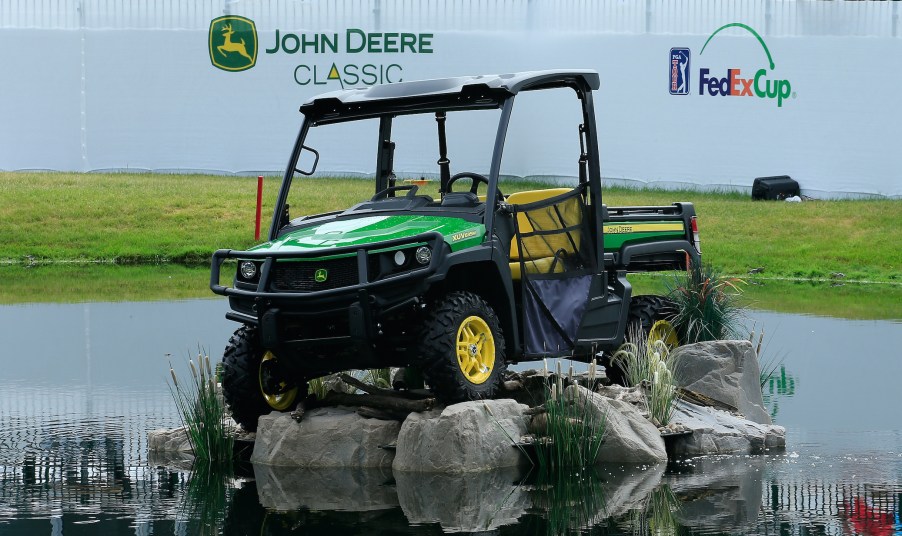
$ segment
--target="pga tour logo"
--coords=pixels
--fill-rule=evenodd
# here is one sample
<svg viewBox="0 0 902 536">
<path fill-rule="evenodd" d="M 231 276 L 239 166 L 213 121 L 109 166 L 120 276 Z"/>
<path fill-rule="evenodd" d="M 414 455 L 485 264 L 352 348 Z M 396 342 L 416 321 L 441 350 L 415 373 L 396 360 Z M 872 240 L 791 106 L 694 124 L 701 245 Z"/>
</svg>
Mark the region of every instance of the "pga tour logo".
<svg viewBox="0 0 902 536">
<path fill-rule="evenodd" d="M 688 95 L 690 90 L 689 79 L 690 73 L 689 69 L 690 57 L 690 48 L 677 47 L 670 50 L 670 95 Z"/>
</svg>

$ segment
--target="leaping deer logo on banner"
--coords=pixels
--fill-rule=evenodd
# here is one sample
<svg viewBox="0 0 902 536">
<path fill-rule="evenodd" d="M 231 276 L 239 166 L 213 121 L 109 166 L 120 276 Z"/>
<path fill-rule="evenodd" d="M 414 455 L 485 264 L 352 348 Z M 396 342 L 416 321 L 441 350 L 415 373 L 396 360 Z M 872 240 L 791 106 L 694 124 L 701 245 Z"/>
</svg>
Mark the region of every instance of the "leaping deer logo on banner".
<svg viewBox="0 0 902 536">
<path fill-rule="evenodd" d="M 217 68 L 228 71 L 241 71 L 249 69 L 255 65 L 258 47 L 256 27 L 252 20 L 238 16 L 223 16 L 212 20 L 208 35 L 209 53 L 212 64 Z"/>
</svg>

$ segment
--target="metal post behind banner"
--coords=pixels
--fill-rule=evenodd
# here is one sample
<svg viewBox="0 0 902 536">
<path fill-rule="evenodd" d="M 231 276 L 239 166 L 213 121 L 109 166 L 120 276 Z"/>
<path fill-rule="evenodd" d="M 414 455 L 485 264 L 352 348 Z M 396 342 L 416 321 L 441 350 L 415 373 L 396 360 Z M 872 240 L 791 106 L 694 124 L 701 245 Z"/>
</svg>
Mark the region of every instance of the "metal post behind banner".
<svg viewBox="0 0 902 536">
<path fill-rule="evenodd" d="M 257 194 L 255 226 L 255 232 L 254 237 L 255 241 L 259 241 L 260 237 L 261 218 L 262 204 L 263 182 L 263 175 L 257 177 Z"/>
</svg>

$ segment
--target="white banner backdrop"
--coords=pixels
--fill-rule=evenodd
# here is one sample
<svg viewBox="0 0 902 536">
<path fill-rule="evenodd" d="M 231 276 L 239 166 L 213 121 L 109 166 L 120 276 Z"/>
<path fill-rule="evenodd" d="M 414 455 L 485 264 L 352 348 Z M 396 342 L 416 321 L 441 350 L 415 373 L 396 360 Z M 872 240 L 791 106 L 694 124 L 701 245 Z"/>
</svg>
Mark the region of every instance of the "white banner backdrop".
<svg viewBox="0 0 902 536">
<path fill-rule="evenodd" d="M 256 64 L 246 71 L 228 72 L 212 65 L 207 31 L 150 29 L 0 30 L 0 49 L 10 51 L 0 76 L 0 169 L 205 171 L 239 173 L 278 172 L 284 166 L 300 122 L 299 105 L 315 94 L 378 80 L 390 81 L 555 68 L 589 68 L 599 70 L 603 86 L 596 96 L 603 175 L 609 179 L 682 186 L 748 188 L 756 176 L 791 175 L 807 193 L 820 197 L 861 193 L 902 198 L 902 168 L 897 159 L 902 103 L 896 94 L 902 83 L 902 39 L 891 37 L 758 37 L 746 29 L 732 28 L 710 35 L 729 21 L 712 23 L 708 35 L 646 35 L 531 30 L 499 31 L 423 30 L 408 22 L 381 21 L 380 29 L 347 27 L 300 28 L 289 26 L 259 31 Z M 524 138 L 536 135 L 532 128 L 512 128 L 504 172 L 520 176 L 575 175 L 574 132 L 557 127 L 556 107 L 525 99 L 515 107 L 515 120 L 521 113 L 549 128 L 540 146 Z M 364 32 L 378 33 L 373 49 L 385 49 L 387 34 L 416 34 L 419 52 L 356 52 Z M 324 172 L 374 172 L 374 136 L 362 146 L 349 146 L 340 169 L 320 169 Z M 689 94 L 671 95 L 670 50 L 676 46 L 690 49 Z M 398 172 L 434 173 L 437 149 L 429 142 Z M 726 79 L 730 69 L 740 71 L 722 85 L 752 92 L 748 97 L 709 95 L 718 82 L 700 85 L 704 68 L 708 78 Z M 788 80 L 786 99 L 758 98 L 753 90 Z M 305 39 L 310 43 L 306 52 L 286 53 Z M 342 80 L 328 79 L 334 63 Z M 284 46 L 274 52 L 277 30 Z M 765 71 L 757 82 L 753 80 L 759 68 Z M 576 109 L 575 100 L 561 103 Z"/>
</svg>

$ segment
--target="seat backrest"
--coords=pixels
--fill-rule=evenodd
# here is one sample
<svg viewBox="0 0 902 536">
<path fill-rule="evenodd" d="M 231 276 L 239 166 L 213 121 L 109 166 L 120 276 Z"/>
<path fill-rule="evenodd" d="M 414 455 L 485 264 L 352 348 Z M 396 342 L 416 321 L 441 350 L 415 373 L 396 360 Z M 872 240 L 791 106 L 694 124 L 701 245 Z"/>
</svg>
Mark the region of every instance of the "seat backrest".
<svg viewBox="0 0 902 536">
<path fill-rule="evenodd" d="M 449 192 L 444 195 L 441 202 L 441 206 L 446 207 L 475 207 L 481 202 L 476 194 L 469 192 Z"/>
<path fill-rule="evenodd" d="M 521 205 L 540 201 L 571 192 L 573 189 L 565 188 L 550 188 L 548 189 L 523 191 L 511 193 L 506 199 L 506 203 L 512 205 Z M 528 233 L 534 231 L 533 227 L 524 213 L 517 213 L 517 224 L 521 233 Z M 516 236 L 511 241 L 510 254 L 510 261 L 519 261 L 521 253 Z M 529 257 L 524 260 L 532 260 L 533 258 L 552 257 L 556 253 L 549 246 L 548 251 L 531 251 Z"/>
</svg>

